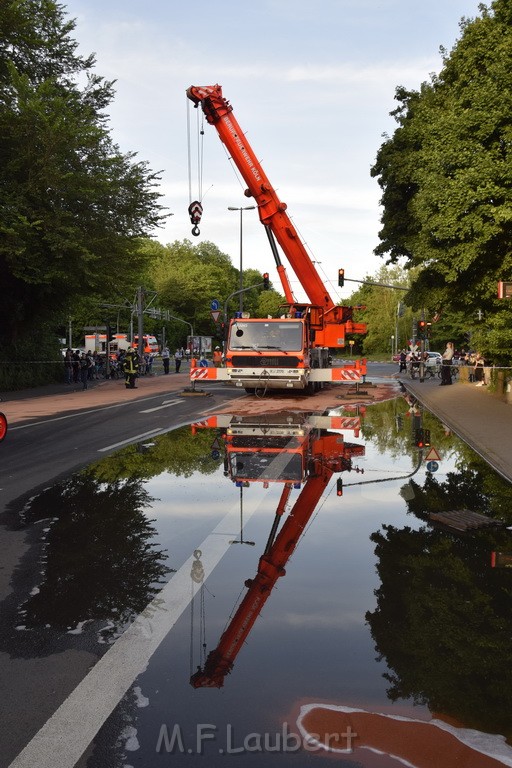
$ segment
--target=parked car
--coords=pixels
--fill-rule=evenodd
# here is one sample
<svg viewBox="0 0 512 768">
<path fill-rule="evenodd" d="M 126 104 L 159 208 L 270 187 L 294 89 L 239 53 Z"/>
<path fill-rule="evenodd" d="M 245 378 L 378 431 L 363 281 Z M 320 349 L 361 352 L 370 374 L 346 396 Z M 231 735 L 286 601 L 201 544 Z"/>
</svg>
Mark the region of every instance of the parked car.
<svg viewBox="0 0 512 768">
<path fill-rule="evenodd" d="M 427 351 L 428 358 L 426 361 L 426 365 L 430 366 L 441 365 L 442 363 L 442 357 L 441 353 L 437 352 L 433 352 L 429 351 L 428 353 Z"/>
</svg>

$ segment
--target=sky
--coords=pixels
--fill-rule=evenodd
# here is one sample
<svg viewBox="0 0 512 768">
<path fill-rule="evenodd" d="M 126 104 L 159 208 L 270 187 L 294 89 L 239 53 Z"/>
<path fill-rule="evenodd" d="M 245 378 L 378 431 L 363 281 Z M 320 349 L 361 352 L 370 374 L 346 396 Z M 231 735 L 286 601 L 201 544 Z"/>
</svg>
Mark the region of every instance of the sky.
<svg viewBox="0 0 512 768">
<path fill-rule="evenodd" d="M 73 35 L 82 54 L 96 53 L 96 73 L 115 82 L 116 97 L 108 109 L 111 136 L 122 152 L 134 152 L 155 171 L 161 171 L 161 202 L 172 215 L 152 236 L 162 244 L 188 240 L 194 245 L 209 240 L 231 258 L 235 268 L 240 265 L 240 214 L 227 208 L 252 205 L 242 193 L 246 186 L 227 155 L 214 127 L 201 121 L 201 114 L 185 96 L 188 86 L 220 84 L 234 114 L 289 215 L 335 302 L 348 296 L 366 276 L 376 274 L 385 261 L 372 253 L 379 242 L 381 189 L 369 173 L 385 135 L 392 135 L 397 126 L 390 113 L 397 105 L 394 96 L 397 85 L 416 90 L 442 68 L 440 47 L 450 51 L 460 35 L 460 19 L 478 16 L 479 0 L 324 0 L 261 0 L 257 3 L 200 0 L 190 3 L 164 0 L 71 0 L 62 3 L 67 15 L 77 21 Z M 264 229 L 255 210 L 243 212 L 242 267 L 268 271 L 276 289 L 281 287 Z M 194 238 L 187 210 L 190 201 L 198 199 L 204 204 L 199 236 Z M 298 300 L 306 298 L 291 270 L 288 275 Z M 345 288 L 337 288 L 338 268 L 345 268 Z"/>
</svg>

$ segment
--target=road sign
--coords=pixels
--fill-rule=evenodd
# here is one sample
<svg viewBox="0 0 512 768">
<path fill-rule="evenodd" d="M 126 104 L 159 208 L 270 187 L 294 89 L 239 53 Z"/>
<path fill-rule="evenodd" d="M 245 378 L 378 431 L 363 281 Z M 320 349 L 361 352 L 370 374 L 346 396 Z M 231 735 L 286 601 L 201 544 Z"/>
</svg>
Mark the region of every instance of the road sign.
<svg viewBox="0 0 512 768">
<path fill-rule="evenodd" d="M 438 462 L 436 461 L 429 461 L 426 466 L 427 470 L 432 473 L 436 472 L 438 470 L 439 466 Z"/>
<path fill-rule="evenodd" d="M 212 300 L 211 303 L 211 310 L 218 310 L 219 308 L 219 304 L 218 300 Z"/>
<path fill-rule="evenodd" d="M 432 446 L 425 457 L 425 461 L 432 461 L 437 462 L 441 461 L 441 457 L 437 450 Z"/>
<path fill-rule="evenodd" d="M 217 310 L 212 310 L 211 312 L 211 316 L 214 322 L 217 323 L 219 319 L 221 313 Z"/>
</svg>

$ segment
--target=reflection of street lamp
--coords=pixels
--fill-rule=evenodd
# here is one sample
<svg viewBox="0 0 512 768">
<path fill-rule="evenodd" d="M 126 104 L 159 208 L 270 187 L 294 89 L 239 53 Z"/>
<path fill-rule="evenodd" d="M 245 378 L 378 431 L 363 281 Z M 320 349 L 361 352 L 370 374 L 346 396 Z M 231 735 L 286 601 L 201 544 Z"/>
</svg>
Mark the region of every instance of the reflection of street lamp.
<svg viewBox="0 0 512 768">
<path fill-rule="evenodd" d="M 257 206 L 249 206 L 245 207 L 228 207 L 228 210 L 233 211 L 240 211 L 240 257 L 239 280 L 239 288 L 241 292 L 243 289 L 243 275 L 242 271 L 243 265 L 243 211 L 248 210 L 254 210 Z M 241 313 L 243 310 L 243 293 L 239 293 L 239 309 Z"/>
<path fill-rule="evenodd" d="M 256 542 L 244 540 L 243 535 L 243 488 L 244 487 L 240 486 L 240 540 L 230 540 L 228 544 L 246 544 L 252 546 L 254 546 Z"/>
</svg>

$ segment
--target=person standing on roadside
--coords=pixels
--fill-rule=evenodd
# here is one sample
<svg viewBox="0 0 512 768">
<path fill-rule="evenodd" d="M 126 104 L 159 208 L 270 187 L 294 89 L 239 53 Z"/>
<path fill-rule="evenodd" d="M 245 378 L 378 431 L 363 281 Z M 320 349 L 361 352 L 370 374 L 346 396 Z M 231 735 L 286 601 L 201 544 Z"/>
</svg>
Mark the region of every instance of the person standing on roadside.
<svg viewBox="0 0 512 768">
<path fill-rule="evenodd" d="M 73 362 L 72 366 L 73 370 L 73 383 L 78 383 L 80 379 L 80 367 L 81 356 L 80 351 L 76 350 L 73 354 Z"/>
<path fill-rule="evenodd" d="M 128 349 L 123 362 L 123 371 L 125 375 L 125 384 L 126 388 L 137 388 L 135 383 L 139 367 L 139 363 L 136 349 Z"/>
<path fill-rule="evenodd" d="M 88 388 L 89 373 L 90 367 L 90 360 L 88 356 L 85 352 L 81 354 L 79 363 L 80 369 L 79 367 L 80 375 L 80 380 L 82 384 L 82 390 L 87 390 Z"/>
<path fill-rule="evenodd" d="M 484 371 L 485 361 L 479 351 L 475 356 L 474 369 L 474 381 L 476 382 L 476 386 L 484 386 L 485 382 Z"/>
<path fill-rule="evenodd" d="M 164 345 L 161 355 L 162 360 L 164 369 L 164 374 L 169 374 L 170 356 L 170 351 L 168 347 Z"/>
<path fill-rule="evenodd" d="M 182 359 L 182 354 L 180 349 L 176 349 L 175 356 L 175 373 L 179 373 L 180 368 Z"/>
<path fill-rule="evenodd" d="M 216 346 L 214 351 L 213 354 L 213 362 L 215 367 L 217 368 L 221 367 L 222 361 L 222 351 L 221 351 L 219 346 Z"/>
<path fill-rule="evenodd" d="M 65 364 L 66 384 L 71 384 L 73 380 L 73 353 L 71 349 L 67 348 L 65 355 Z"/>
<path fill-rule="evenodd" d="M 454 354 L 454 346 L 452 342 L 447 342 L 446 348 L 442 355 L 441 381 L 441 385 L 452 385 L 451 374 L 451 367 Z"/>
</svg>

